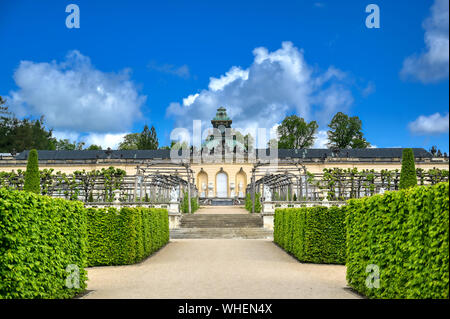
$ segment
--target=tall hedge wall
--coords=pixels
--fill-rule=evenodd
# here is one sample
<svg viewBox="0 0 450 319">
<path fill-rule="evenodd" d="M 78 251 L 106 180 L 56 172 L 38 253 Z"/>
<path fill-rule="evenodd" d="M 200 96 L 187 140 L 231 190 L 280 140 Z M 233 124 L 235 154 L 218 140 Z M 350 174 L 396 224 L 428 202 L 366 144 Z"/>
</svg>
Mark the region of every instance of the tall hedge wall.
<svg viewBox="0 0 450 319">
<path fill-rule="evenodd" d="M 296 208 L 278 209 L 275 211 L 274 228 L 274 242 L 303 262 L 320 263 L 345 264 L 345 212 L 342 208 L 334 207 L 312 207 L 310 208 Z"/>
<path fill-rule="evenodd" d="M 88 238 L 88 266 L 111 265 L 123 265 L 135 263 L 141 261 L 166 244 L 169 240 L 169 232 L 168 215 L 167 210 L 163 209 L 149 208 L 129 208 L 125 207 L 119 210 L 115 208 L 106 208 L 102 209 L 90 208 L 87 211 L 87 216 L 88 224 L 87 228 Z"/>
<path fill-rule="evenodd" d="M 433 186 L 422 186 L 361 199 L 349 201 L 346 217 L 347 231 L 347 280 L 349 285 L 366 296 L 374 298 L 449 298 L 449 183 L 443 183 Z M 366 267 L 371 264 L 377 266 L 379 271 L 379 288 L 370 288 L 366 287 L 366 281 L 373 270 L 366 271 Z"/>
<path fill-rule="evenodd" d="M 0 188 L 0 298 L 70 298 L 85 289 L 87 276 L 84 268 L 86 264 L 86 216 L 82 202 L 69 201 L 47 197 L 28 192 L 21 192 Z M 76 288 L 76 266 L 79 271 L 79 288 Z"/>
</svg>

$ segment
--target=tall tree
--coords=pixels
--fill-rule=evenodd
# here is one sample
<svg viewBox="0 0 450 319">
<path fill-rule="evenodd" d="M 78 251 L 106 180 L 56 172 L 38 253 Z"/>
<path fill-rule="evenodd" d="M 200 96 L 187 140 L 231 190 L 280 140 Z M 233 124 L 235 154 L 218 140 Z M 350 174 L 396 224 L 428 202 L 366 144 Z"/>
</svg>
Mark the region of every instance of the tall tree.
<svg viewBox="0 0 450 319">
<path fill-rule="evenodd" d="M 3 115 L 9 115 L 10 113 L 7 106 L 5 106 L 6 102 L 7 101 L 3 99 L 1 95 L 0 98 L 0 114 Z"/>
<path fill-rule="evenodd" d="M 363 136 L 362 129 L 362 123 L 358 116 L 350 117 L 342 112 L 338 112 L 333 118 L 328 126 L 330 128 L 327 132 L 329 141 L 328 146 L 331 148 L 337 148 L 341 149 L 348 148 L 366 148 L 370 146 L 370 143 L 367 142 Z"/>
<path fill-rule="evenodd" d="M 171 150 L 188 149 L 189 147 L 188 143 L 185 141 L 182 142 L 178 141 L 171 141 L 171 145 L 170 148 Z"/>
<path fill-rule="evenodd" d="M 149 149 L 157 150 L 159 145 L 159 144 L 157 136 L 156 130 L 153 125 L 151 128 L 150 135 L 150 139 L 151 143 L 150 144 L 151 148 Z"/>
<path fill-rule="evenodd" d="M 137 145 L 138 149 L 143 150 L 154 150 L 158 149 L 158 145 L 159 145 L 157 136 L 155 128 L 152 125 L 151 129 L 146 125 L 145 125 L 143 130 L 138 139 Z"/>
<path fill-rule="evenodd" d="M 56 150 L 82 150 L 85 144 L 84 142 L 75 142 L 77 141 L 72 142 L 71 143 L 69 139 L 58 139 L 55 144 Z"/>
<path fill-rule="evenodd" d="M 277 139 L 275 138 L 271 138 L 273 139 L 270 139 L 268 143 L 267 142 L 268 148 L 273 149 L 275 149 L 279 147 L 279 143 Z"/>
<path fill-rule="evenodd" d="M 40 176 L 38 164 L 38 155 L 37 151 L 34 149 L 29 152 L 28 157 L 26 173 L 25 172 L 24 191 L 25 191 L 34 192 L 32 193 L 40 194 Z"/>
<path fill-rule="evenodd" d="M 232 134 L 236 136 L 236 140 L 243 144 L 246 151 L 247 150 L 248 152 L 249 148 L 255 147 L 254 146 L 254 138 L 250 135 L 252 134 L 248 133 L 245 135 L 243 135 L 240 131 L 233 129 L 232 130 Z"/>
<path fill-rule="evenodd" d="M 131 133 L 124 136 L 122 142 L 119 144 L 118 149 L 121 150 L 137 150 L 139 141 L 140 133 Z"/>
<path fill-rule="evenodd" d="M 244 136 L 244 146 L 247 151 L 255 147 L 254 146 L 255 141 L 253 137 L 250 133 L 249 133 Z"/>
<path fill-rule="evenodd" d="M 307 148 L 311 147 L 314 143 L 315 139 L 315 134 L 318 128 L 318 125 L 316 121 L 312 121 L 308 123 L 302 118 L 295 115 L 292 115 L 285 118 L 279 126 L 277 130 L 279 135 L 278 147 L 281 149 L 294 149 Z"/>
<path fill-rule="evenodd" d="M 85 149 L 88 150 L 102 150 L 102 147 L 100 145 L 92 144 L 90 146 Z"/>
<path fill-rule="evenodd" d="M 1 114 L 0 121 L 0 152 L 11 152 L 12 150 L 13 149 L 7 150 L 6 147 L 7 149 L 9 143 L 8 138 L 7 138 L 10 131 L 10 128 L 8 115 L 10 115 L 10 113 L 7 106 L 4 106 L 6 102 L 0 95 L 0 116 Z"/>
<path fill-rule="evenodd" d="M 0 152 L 9 152 L 16 151 L 20 152 L 27 149 L 34 149 L 50 150 L 55 149 L 55 140 L 52 136 L 52 130 L 46 130 L 44 123 L 44 117 L 35 120 L 25 119 L 21 120 L 17 119 L 13 113 L 9 111 L 5 101 L 0 95 Z"/>
<path fill-rule="evenodd" d="M 52 136 L 52 131 L 45 129 L 43 117 L 38 120 L 27 120 L 29 119 L 20 120 L 14 117 L 2 117 L 0 121 L 0 151 L 5 152 L 10 152 L 13 150 L 20 152 L 29 149 L 54 150 L 56 141 Z"/>
</svg>

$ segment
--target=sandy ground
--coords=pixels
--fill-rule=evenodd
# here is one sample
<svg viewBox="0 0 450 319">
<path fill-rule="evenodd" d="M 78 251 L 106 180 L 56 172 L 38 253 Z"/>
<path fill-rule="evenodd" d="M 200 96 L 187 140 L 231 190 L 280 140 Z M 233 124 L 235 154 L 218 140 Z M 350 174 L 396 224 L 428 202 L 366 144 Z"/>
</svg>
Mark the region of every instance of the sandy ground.
<svg viewBox="0 0 450 319">
<path fill-rule="evenodd" d="M 304 298 L 360 298 L 346 288 L 345 266 L 335 265 L 302 264 L 279 248 L 271 240 L 182 239 L 172 241 L 158 252 L 140 264 L 125 266 L 93 267 L 88 269 L 89 280 L 87 289 L 92 291 L 83 297 L 84 298 L 213 298 L 227 299 L 232 298 L 244 299 L 259 298 L 287 298 L 291 299 Z"/>
</svg>

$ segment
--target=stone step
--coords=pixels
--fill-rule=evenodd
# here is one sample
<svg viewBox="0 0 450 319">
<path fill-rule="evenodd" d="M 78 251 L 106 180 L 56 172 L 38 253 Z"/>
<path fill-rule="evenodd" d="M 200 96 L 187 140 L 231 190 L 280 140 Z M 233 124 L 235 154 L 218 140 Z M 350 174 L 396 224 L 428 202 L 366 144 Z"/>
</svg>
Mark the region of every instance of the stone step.
<svg viewBox="0 0 450 319">
<path fill-rule="evenodd" d="M 273 240 L 273 231 L 262 228 L 180 228 L 170 230 L 170 238 L 173 239 L 269 239 Z"/>
<path fill-rule="evenodd" d="M 182 215 L 182 218 L 187 220 L 210 219 L 257 219 L 261 218 L 261 215 L 257 214 L 252 214 L 254 215 L 248 214 L 186 214 Z"/>
<path fill-rule="evenodd" d="M 253 224 L 246 223 L 248 224 L 236 223 L 204 223 L 202 224 L 198 223 L 192 224 L 183 224 L 179 225 L 182 226 L 179 228 L 187 228 L 185 229 L 194 228 L 262 228 L 262 222 L 261 224 L 251 223 Z"/>
<path fill-rule="evenodd" d="M 211 200 L 211 205 L 214 206 L 232 206 L 233 204 L 233 199 L 225 199 L 215 198 Z"/>
<path fill-rule="evenodd" d="M 260 215 L 234 214 L 203 214 L 201 215 L 183 215 L 181 219 L 180 227 L 183 228 L 250 228 L 252 227 L 257 228 L 263 226 L 263 221 Z"/>
</svg>

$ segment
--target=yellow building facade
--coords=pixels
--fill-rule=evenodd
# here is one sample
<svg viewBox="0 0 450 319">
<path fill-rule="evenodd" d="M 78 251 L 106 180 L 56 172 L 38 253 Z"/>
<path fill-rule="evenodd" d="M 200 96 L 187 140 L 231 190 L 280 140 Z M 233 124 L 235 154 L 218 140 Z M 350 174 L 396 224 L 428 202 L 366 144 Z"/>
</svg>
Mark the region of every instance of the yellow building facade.
<svg viewBox="0 0 450 319">
<path fill-rule="evenodd" d="M 244 144 L 236 138 L 227 138 L 225 132 L 231 128 L 232 120 L 228 117 L 224 108 L 219 108 L 216 116 L 211 122 L 217 134 L 211 135 L 205 140 L 200 152 L 191 149 L 184 159 L 191 171 L 191 178 L 190 183 L 195 185 L 199 198 L 243 198 L 253 175 L 255 182 L 263 176 L 254 173 L 261 162 L 267 161 L 267 157 L 261 155 L 271 154 L 269 166 L 279 174 L 288 173 L 298 180 L 301 175 L 305 176 L 306 172 L 319 176 L 327 169 L 337 168 L 342 169 L 372 170 L 376 172 L 401 170 L 402 148 L 395 148 L 345 149 L 337 150 L 324 149 L 258 150 L 246 150 Z M 58 151 L 38 151 L 39 169 L 52 169 L 56 172 L 68 174 L 83 170 L 88 171 L 105 169 L 112 167 L 125 171 L 130 180 L 139 174 L 139 168 L 157 161 L 162 170 L 165 165 L 173 168 L 174 161 L 173 152 L 165 149 L 155 150 L 111 150 Z M 416 168 L 428 171 L 432 169 L 449 170 L 449 161 L 447 157 L 436 157 L 422 148 L 413 148 Z M 0 172 L 25 171 L 27 162 L 28 150 L 18 154 L 0 154 Z M 203 155 L 212 153 L 218 155 L 213 162 L 203 160 Z M 231 159 L 225 160 L 225 154 L 231 154 Z M 181 165 L 178 170 L 184 171 Z M 266 174 L 272 173 L 267 170 Z"/>
</svg>

